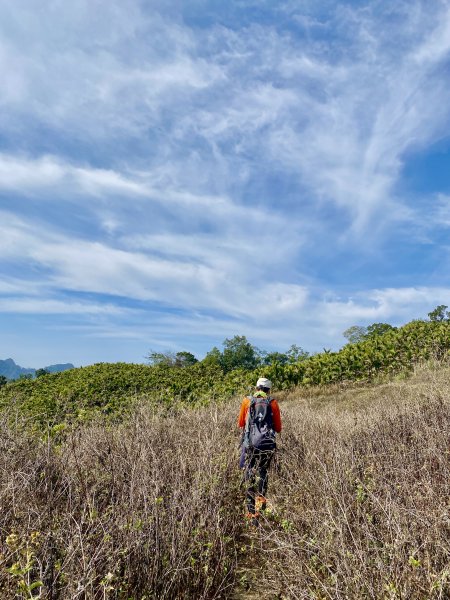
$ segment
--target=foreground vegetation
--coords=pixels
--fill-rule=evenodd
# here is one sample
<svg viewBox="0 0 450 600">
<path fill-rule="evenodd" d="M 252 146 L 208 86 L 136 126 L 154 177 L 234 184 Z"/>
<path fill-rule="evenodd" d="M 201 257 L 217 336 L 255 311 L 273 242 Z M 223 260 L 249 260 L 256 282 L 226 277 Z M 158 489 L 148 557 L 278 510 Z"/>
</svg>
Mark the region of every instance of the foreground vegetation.
<svg viewBox="0 0 450 600">
<path fill-rule="evenodd" d="M 289 393 L 282 405 L 286 426 L 279 458 L 278 474 L 272 484 L 274 506 L 285 520 L 284 527 L 269 527 L 263 535 L 262 550 L 265 554 L 264 575 L 266 592 L 281 592 L 286 598 L 417 599 L 450 598 L 450 451 L 449 442 L 450 420 L 450 371 L 449 367 L 438 370 L 421 368 L 411 379 L 370 387 L 351 387 L 347 390 L 329 388 L 321 393 Z"/>
<path fill-rule="evenodd" d="M 272 511 L 257 531 L 246 530 L 235 424 L 240 399 L 190 410 L 186 408 L 157 409 L 144 400 L 137 400 L 124 421 L 115 423 L 103 416 L 57 433 L 33 435 L 21 411 L 9 406 L 0 421 L 0 597 L 68 599 L 239 598 L 321 599 L 330 598 L 436 599 L 450 597 L 450 542 L 449 497 L 450 463 L 448 436 L 450 428 L 449 364 L 416 369 L 415 374 L 378 385 L 352 384 L 300 388 L 279 394 L 284 426 L 277 460 L 269 488 Z"/>
<path fill-rule="evenodd" d="M 102 423 L 84 425 L 69 433 L 59 443 L 24 434 L 19 436 L 4 419 L 0 426 L 0 531 L 1 543 L 0 566 L 0 598 L 29 598 L 34 597 L 74 599 L 114 598 L 143 600 L 149 598 L 198 598 L 225 597 L 233 585 L 236 560 L 235 540 L 240 536 L 239 484 L 235 467 L 235 441 L 229 420 L 230 412 L 222 414 L 211 408 L 200 412 L 184 410 L 168 416 L 152 412 L 147 407 L 135 411 L 126 424 L 113 426 Z"/>
</svg>

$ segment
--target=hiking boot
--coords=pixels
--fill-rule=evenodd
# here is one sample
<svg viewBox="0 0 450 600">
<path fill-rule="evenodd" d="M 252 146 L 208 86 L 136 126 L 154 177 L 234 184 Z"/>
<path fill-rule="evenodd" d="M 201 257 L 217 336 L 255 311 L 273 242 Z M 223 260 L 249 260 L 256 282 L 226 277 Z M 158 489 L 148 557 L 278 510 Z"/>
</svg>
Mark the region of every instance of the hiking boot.
<svg viewBox="0 0 450 600">
<path fill-rule="evenodd" d="M 259 514 L 257 513 L 250 513 L 250 512 L 246 514 L 246 519 L 249 525 L 257 527 L 259 526 Z"/>
<path fill-rule="evenodd" d="M 267 500 L 263 495 L 262 497 L 261 495 L 256 497 L 256 502 L 255 502 L 257 510 L 258 510 L 261 512 L 265 512 L 267 508 Z"/>
</svg>

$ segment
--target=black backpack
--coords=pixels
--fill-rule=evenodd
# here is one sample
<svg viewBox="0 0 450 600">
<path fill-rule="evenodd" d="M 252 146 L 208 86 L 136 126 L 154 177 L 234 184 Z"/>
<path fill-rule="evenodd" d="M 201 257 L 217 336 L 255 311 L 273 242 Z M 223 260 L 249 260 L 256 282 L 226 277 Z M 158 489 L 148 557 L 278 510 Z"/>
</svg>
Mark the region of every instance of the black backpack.
<svg viewBox="0 0 450 600">
<path fill-rule="evenodd" d="M 273 428 L 273 416 L 271 404 L 272 400 L 270 397 L 255 397 L 251 396 L 244 433 L 244 439 L 243 443 L 245 448 L 261 450 L 262 451 L 269 451 L 275 449 L 275 432 Z"/>
</svg>

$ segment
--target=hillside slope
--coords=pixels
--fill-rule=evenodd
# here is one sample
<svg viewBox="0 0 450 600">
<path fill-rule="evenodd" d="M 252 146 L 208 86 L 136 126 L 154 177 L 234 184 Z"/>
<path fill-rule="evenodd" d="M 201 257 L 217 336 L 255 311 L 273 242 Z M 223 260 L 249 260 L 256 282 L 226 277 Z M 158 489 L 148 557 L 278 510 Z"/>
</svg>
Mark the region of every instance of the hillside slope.
<svg viewBox="0 0 450 600">
<path fill-rule="evenodd" d="M 247 554 L 238 573 L 243 583 L 237 587 L 235 598 L 351 598 L 421 599 L 450 598 L 450 418 L 450 367 L 418 368 L 413 376 L 378 385 L 354 385 L 292 390 L 281 396 L 284 430 L 279 441 L 277 464 L 270 482 L 269 498 L 274 510 L 257 533 L 247 537 Z"/>
<path fill-rule="evenodd" d="M 236 418 L 241 398 L 192 410 L 180 407 L 168 411 L 137 401 L 125 422 L 79 423 L 75 429 L 53 431 L 42 439 L 9 418 L 9 408 L 0 420 L 0 528 L 0 596 L 7 598 L 34 586 L 36 593 L 63 600 L 84 594 L 88 597 L 117 599 L 155 597 L 163 599 L 256 598 L 345 598 L 434 599 L 450 597 L 449 559 L 450 553 L 449 485 L 450 373 L 449 365 L 416 369 L 415 374 L 374 386 L 360 383 L 296 389 L 279 394 L 285 429 L 279 439 L 279 453 L 270 479 L 269 498 L 273 509 L 258 530 L 247 530 L 244 521 L 244 491 L 237 465 L 238 458 Z"/>
</svg>

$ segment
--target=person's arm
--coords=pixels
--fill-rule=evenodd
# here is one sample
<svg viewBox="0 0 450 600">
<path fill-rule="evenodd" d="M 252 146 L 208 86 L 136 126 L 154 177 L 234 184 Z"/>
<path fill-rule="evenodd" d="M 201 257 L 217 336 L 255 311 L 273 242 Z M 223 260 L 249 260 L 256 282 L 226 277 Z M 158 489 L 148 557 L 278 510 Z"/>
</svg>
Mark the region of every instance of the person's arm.
<svg viewBox="0 0 450 600">
<path fill-rule="evenodd" d="M 280 409 L 278 404 L 276 400 L 274 398 L 271 403 L 272 410 L 273 424 L 275 432 L 280 433 L 282 429 L 281 418 Z"/>
<path fill-rule="evenodd" d="M 238 427 L 243 428 L 245 427 L 246 421 L 247 412 L 249 405 L 250 401 L 246 396 L 242 401 L 238 420 Z"/>
</svg>

